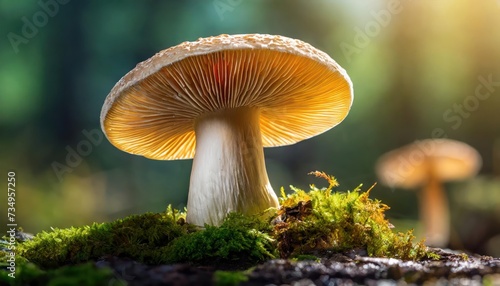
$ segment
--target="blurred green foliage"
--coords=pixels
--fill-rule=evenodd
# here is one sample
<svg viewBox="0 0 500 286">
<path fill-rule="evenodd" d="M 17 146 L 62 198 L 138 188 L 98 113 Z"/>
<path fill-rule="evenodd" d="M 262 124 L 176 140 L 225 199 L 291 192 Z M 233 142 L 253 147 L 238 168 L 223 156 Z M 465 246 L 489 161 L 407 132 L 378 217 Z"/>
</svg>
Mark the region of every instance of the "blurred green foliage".
<svg viewBox="0 0 500 286">
<path fill-rule="evenodd" d="M 185 41 L 218 34 L 255 33 L 279 34 L 303 40 L 328 53 L 346 69 L 354 83 L 355 96 L 352 110 L 344 122 L 327 133 L 291 146 L 266 149 L 266 161 L 270 179 L 275 189 L 292 184 L 305 189 L 313 180 L 305 175 L 310 171 L 319 169 L 335 175 L 345 189 L 350 189 L 361 183 L 370 185 L 377 180 L 372 167 L 380 154 L 412 141 L 439 135 L 461 140 L 478 149 L 484 160 L 481 176 L 500 176 L 500 146 L 493 143 L 500 138 L 500 2 L 493 0 L 477 3 L 465 0 L 419 1 L 376 0 L 368 2 L 361 0 L 310 1 L 294 0 L 132 1 L 80 1 L 58 0 L 23 1 L 0 0 L 0 175 L 5 177 L 8 170 L 17 171 L 16 219 L 19 225 L 30 232 L 110 220 L 134 213 L 162 211 L 168 203 L 180 209 L 186 204 L 191 161 L 154 161 L 124 153 L 110 145 L 106 138 L 97 144 L 59 179 L 53 167 L 54 162 L 67 165 L 68 148 L 75 150 L 87 139 L 82 131 L 100 130 L 99 115 L 104 98 L 116 82 L 139 62 L 148 58 L 158 51 Z M 392 207 L 388 214 L 401 219 L 417 219 L 416 194 L 391 190 L 378 185 L 371 194 Z M 0 209 L 1 222 L 7 217 L 3 204 Z M 478 89 L 489 97 L 479 100 Z M 500 186 L 493 188 L 499 201 Z M 485 80 L 492 84 L 484 87 Z"/>
</svg>

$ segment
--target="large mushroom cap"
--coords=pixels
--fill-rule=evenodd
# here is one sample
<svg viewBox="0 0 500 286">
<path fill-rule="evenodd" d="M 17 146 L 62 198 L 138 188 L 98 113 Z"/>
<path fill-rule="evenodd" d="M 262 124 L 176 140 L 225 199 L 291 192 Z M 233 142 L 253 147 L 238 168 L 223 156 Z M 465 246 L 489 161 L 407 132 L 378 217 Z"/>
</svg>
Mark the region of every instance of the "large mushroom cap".
<svg viewBox="0 0 500 286">
<path fill-rule="evenodd" d="M 480 168 L 482 163 L 481 157 L 475 149 L 468 145 L 458 141 L 447 139 L 427 139 L 418 141 L 387 153 L 380 157 L 377 163 L 376 170 L 381 183 L 393 187 L 410 188 L 414 188 L 426 183 L 429 179 L 429 176 L 434 176 L 440 181 L 452 181 L 465 179 L 476 175 Z"/>
<path fill-rule="evenodd" d="M 288 145 L 309 138 L 326 131 L 340 123 L 348 113 L 353 99 L 352 84 L 344 69 L 326 54 L 299 40 L 278 36 L 253 34 L 249 35 L 223 35 L 186 42 L 158 53 L 151 58 L 139 64 L 116 84 L 107 97 L 101 112 L 101 126 L 109 141 L 119 149 L 153 159 L 167 160 L 193 158 L 195 148 L 194 122 L 200 115 L 230 108 L 255 107 L 260 109 L 260 125 L 264 147 Z"/>
</svg>

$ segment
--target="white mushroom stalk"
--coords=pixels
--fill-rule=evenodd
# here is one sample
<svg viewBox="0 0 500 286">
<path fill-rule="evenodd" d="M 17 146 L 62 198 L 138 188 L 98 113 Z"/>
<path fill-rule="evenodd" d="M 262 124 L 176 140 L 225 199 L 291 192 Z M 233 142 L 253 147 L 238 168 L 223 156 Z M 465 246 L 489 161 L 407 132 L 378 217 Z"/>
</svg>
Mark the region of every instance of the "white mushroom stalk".
<svg viewBox="0 0 500 286">
<path fill-rule="evenodd" d="M 192 169 L 188 202 L 188 211 L 187 222 L 201 226 L 206 223 L 218 226 L 229 212 L 239 212 L 247 214 L 256 214 L 269 208 L 279 206 L 278 199 L 269 182 L 265 165 L 259 119 L 260 111 L 256 108 L 237 108 L 204 115 L 195 122 L 196 148 Z"/>
</svg>

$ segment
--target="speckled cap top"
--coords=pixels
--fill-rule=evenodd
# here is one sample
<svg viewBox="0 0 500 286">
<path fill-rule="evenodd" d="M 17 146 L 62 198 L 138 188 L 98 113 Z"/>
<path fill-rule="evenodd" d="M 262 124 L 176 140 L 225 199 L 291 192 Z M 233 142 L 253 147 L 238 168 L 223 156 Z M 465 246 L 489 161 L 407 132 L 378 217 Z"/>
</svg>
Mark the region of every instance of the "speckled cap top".
<svg viewBox="0 0 500 286">
<path fill-rule="evenodd" d="M 101 126 L 109 141 L 123 151 L 159 160 L 188 159 L 194 156 L 195 144 L 194 123 L 200 115 L 232 108 L 247 107 L 258 108 L 260 112 L 260 123 L 263 146 L 268 147 L 292 144 L 324 132 L 337 125 L 348 115 L 353 99 L 352 84 L 346 72 L 327 54 L 302 41 L 281 36 L 251 34 L 247 35 L 222 35 L 199 39 L 193 42 L 185 42 L 162 51 L 138 65 L 118 81 L 106 98 L 101 113 Z"/>
</svg>

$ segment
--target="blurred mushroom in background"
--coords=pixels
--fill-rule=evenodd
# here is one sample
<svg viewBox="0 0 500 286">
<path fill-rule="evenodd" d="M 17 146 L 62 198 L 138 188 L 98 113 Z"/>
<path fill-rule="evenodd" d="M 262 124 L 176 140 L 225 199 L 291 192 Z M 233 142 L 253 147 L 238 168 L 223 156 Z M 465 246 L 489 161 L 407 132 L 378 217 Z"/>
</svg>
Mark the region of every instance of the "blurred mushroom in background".
<svg viewBox="0 0 500 286">
<path fill-rule="evenodd" d="M 443 186 L 444 182 L 463 180 L 475 176 L 478 172 L 482 163 L 481 157 L 475 149 L 465 143 L 448 139 L 427 139 L 418 141 L 387 153 L 381 156 L 376 165 L 376 173 L 381 183 L 392 188 L 414 189 L 422 187 L 418 193 L 419 203 L 419 215 L 424 227 L 424 234 L 427 245 L 438 247 L 446 247 L 450 237 L 450 218 L 448 202 Z"/>
</svg>

